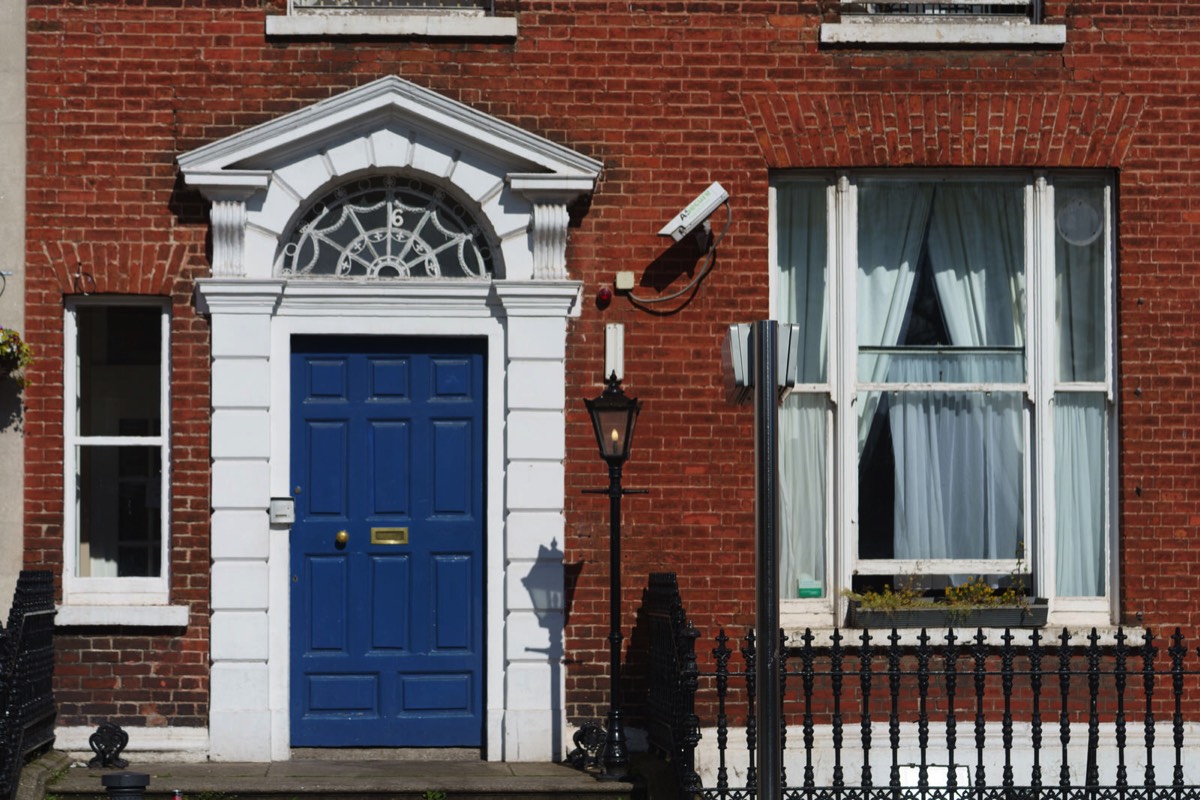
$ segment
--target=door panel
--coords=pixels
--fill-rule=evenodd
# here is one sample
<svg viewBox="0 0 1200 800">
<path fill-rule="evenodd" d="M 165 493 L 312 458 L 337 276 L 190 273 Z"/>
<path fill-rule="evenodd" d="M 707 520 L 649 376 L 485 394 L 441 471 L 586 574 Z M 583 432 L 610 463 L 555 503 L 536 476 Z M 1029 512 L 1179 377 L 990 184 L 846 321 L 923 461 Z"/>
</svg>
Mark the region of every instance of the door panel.
<svg viewBox="0 0 1200 800">
<path fill-rule="evenodd" d="M 478 746 L 483 738 L 483 463 L 484 358 L 482 341 L 353 337 L 295 338 L 292 357 L 292 479 L 297 519 L 291 531 L 292 691 L 292 746 Z"/>
</svg>

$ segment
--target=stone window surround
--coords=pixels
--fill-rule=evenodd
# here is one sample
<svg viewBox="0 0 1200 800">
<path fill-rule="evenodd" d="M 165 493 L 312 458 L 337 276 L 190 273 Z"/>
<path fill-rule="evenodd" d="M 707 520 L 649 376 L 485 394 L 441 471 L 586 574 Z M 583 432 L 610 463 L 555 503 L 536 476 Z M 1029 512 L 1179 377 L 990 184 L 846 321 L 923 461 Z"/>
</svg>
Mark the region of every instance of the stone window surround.
<svg viewBox="0 0 1200 800">
<path fill-rule="evenodd" d="M 394 9 L 374 9 L 298 8 L 289 0 L 287 15 L 267 15 L 265 22 L 265 34 L 270 37 L 292 37 L 311 36 L 334 37 L 399 36 L 434 38 L 515 39 L 518 31 L 516 16 L 495 16 L 478 9 L 447 9 L 443 11 L 398 7 Z"/>
<path fill-rule="evenodd" d="M 80 557 L 81 518 L 75 512 L 65 515 L 63 529 L 63 602 L 59 607 L 55 625 L 61 627 L 95 624 L 158 625 L 185 625 L 187 617 L 187 607 L 169 605 L 170 553 L 170 504 L 167 500 L 170 483 L 170 410 L 171 392 L 168 356 L 170 352 L 170 309 L 160 297 L 106 296 L 96 298 L 76 297 L 68 299 L 64 314 L 64 345 L 67 356 L 63 363 L 77 365 L 79 345 L 78 312 L 85 308 L 119 309 L 124 308 L 156 309 L 160 312 L 159 409 L 160 433 L 135 436 L 111 434 L 85 435 L 79 428 L 76 410 L 80 377 L 77 366 L 63 374 L 64 488 L 64 509 L 77 509 L 80 503 L 78 487 L 79 451 L 82 446 L 101 447 L 128 444 L 134 438 L 159 449 L 161 495 L 157 509 L 160 517 L 160 570 L 157 576 L 119 577 L 84 577 Z"/>
<path fill-rule="evenodd" d="M 565 753 L 562 666 L 550 653 L 561 652 L 563 608 L 537 609 L 521 581 L 532 570 L 562 576 L 565 433 L 565 350 L 568 319 L 579 312 L 581 284 L 566 277 L 567 204 L 593 189 L 601 164 L 395 77 L 383 79 L 179 157 L 185 180 L 211 200 L 213 277 L 197 281 L 197 307 L 212 320 L 212 597 L 210 726 L 204 746 L 212 760 L 285 760 L 289 758 L 288 527 L 268 524 L 269 498 L 289 495 L 289 357 L 291 336 L 303 334 L 466 335 L 486 337 L 488 357 L 486 664 L 484 753 L 489 760 L 547 760 Z M 270 274 L 276 248 L 307 200 L 322 188 L 354 176 L 389 170 L 410 171 L 468 197 L 497 242 L 494 279 L 361 281 L 281 278 Z"/>
<path fill-rule="evenodd" d="M 856 45 L 869 46 L 892 45 L 908 45 L 920 47 L 964 46 L 983 47 L 1058 47 L 1066 43 L 1066 26 L 1062 24 L 1033 24 L 1017 22 L 975 23 L 949 22 L 894 21 L 883 19 L 862 18 L 840 23 L 823 23 L 820 27 L 820 43 L 826 45 Z"/>
</svg>

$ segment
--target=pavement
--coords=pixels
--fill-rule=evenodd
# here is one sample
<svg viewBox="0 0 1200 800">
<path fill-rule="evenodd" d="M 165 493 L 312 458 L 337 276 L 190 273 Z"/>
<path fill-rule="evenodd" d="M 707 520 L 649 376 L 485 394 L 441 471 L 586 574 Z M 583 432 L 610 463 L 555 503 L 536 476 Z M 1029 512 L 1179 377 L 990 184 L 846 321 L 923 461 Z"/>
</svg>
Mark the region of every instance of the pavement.
<svg viewBox="0 0 1200 800">
<path fill-rule="evenodd" d="M 558 763 L 501 763 L 476 760 L 300 760 L 266 763 L 170 763 L 132 764 L 123 771 L 147 773 L 151 778 L 145 798 L 170 798 L 174 789 L 182 790 L 185 800 L 237 800 L 241 798 L 276 800 L 309 800 L 320 797 L 354 798 L 360 800 L 490 800 L 505 798 L 541 798 L 561 800 L 601 800 L 607 798 L 630 800 L 636 796 L 634 783 L 603 781 Z M 73 766 L 56 770 L 45 781 L 45 799 L 105 798 L 101 777 L 115 771 Z"/>
</svg>

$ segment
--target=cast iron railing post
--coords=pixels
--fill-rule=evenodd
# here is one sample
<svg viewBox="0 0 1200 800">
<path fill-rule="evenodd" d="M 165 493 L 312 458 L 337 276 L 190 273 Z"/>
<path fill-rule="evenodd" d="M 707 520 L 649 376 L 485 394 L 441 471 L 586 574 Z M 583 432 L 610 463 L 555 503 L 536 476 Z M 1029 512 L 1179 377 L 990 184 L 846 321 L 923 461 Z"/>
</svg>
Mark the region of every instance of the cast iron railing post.
<svg viewBox="0 0 1200 800">
<path fill-rule="evenodd" d="M 1173 740 L 1175 759 L 1172 782 L 1173 788 L 1178 789 L 1183 786 L 1184 780 L 1182 761 L 1182 754 L 1184 741 L 1183 726 L 1182 700 L 1184 677 L 1184 666 L 1183 662 L 1186 650 L 1180 628 L 1176 627 L 1168 650 L 1171 660 L 1171 669 L 1174 706 L 1172 721 Z"/>
<path fill-rule="evenodd" d="M 728 646 L 728 638 L 723 627 L 716 638 L 717 646 L 712 652 L 715 661 L 718 708 L 717 723 L 718 764 L 717 777 L 717 788 L 720 793 L 729 789 L 727 759 L 726 755 L 728 736 L 727 700 L 728 696 L 728 662 L 732 652 Z"/>
<path fill-rule="evenodd" d="M 1144 632 L 1144 642 L 1141 653 L 1142 657 L 1143 687 L 1145 700 L 1144 727 L 1144 740 L 1146 752 L 1146 761 L 1143 782 L 1144 786 L 1151 789 L 1156 786 L 1156 778 L 1153 757 L 1153 751 L 1155 739 L 1155 722 L 1153 710 L 1153 699 L 1155 683 L 1154 661 L 1156 654 L 1156 650 L 1153 645 L 1154 634 L 1147 628 Z"/>
<path fill-rule="evenodd" d="M 1036 793 L 1042 786 L 1041 750 L 1042 746 L 1041 694 L 1042 686 L 1042 651 L 1040 630 L 1034 629 L 1031 635 L 1031 645 L 1029 654 L 1032 702 L 1031 741 L 1033 749 L 1033 761 L 1031 773 L 1031 786 Z"/>
<path fill-rule="evenodd" d="M 843 752 L 844 728 L 841 700 L 843 677 L 842 673 L 843 657 L 842 637 L 839 629 L 835 628 L 832 635 L 832 647 L 830 653 L 831 690 L 833 694 L 832 717 L 832 740 L 834 752 L 832 785 L 838 790 L 844 786 Z"/>
<path fill-rule="evenodd" d="M 983 798 L 987 784 L 985 767 L 986 719 L 985 692 L 986 686 L 986 667 L 987 649 L 985 636 L 981 628 L 977 627 L 972 652 L 974 667 L 975 709 L 975 721 L 974 726 L 976 757 L 975 779 L 974 784 L 978 797 Z"/>
<path fill-rule="evenodd" d="M 744 646 L 741 650 L 744 663 L 744 672 L 747 688 L 747 704 L 746 735 L 748 755 L 747 778 L 747 787 L 752 797 L 757 793 L 758 780 L 757 741 L 757 732 L 758 728 L 756 700 L 757 696 L 756 638 L 754 629 L 747 632 Z"/>
<path fill-rule="evenodd" d="M 1001 675 L 1003 702 L 1002 729 L 1002 743 L 1004 751 L 1004 763 L 1002 775 L 1002 785 L 1007 791 L 1014 787 L 1014 775 L 1012 759 L 1013 731 L 1012 699 L 1014 679 L 1013 672 L 1014 668 L 1013 637 L 1010 629 L 1005 629 L 1002 636 Z"/>
<path fill-rule="evenodd" d="M 1087 760 L 1085 776 L 1086 788 L 1095 789 L 1099 784 L 1099 766 L 1098 762 L 1099 730 L 1098 698 L 1099 692 L 1099 663 L 1100 657 L 1098 644 L 1099 636 L 1096 629 L 1092 628 L 1088 638 L 1089 644 L 1087 654 L 1089 703 L 1088 718 Z"/>
<path fill-rule="evenodd" d="M 811 629 L 806 628 L 803 638 L 803 647 L 801 653 L 801 674 L 804 703 L 804 712 L 802 722 L 802 731 L 805 754 L 805 764 L 803 776 L 803 785 L 805 789 L 815 788 L 815 777 L 813 757 L 813 750 L 815 741 L 814 730 L 814 719 L 812 714 L 815 673 L 814 669 L 815 655 L 813 644 L 814 635 Z"/>
<path fill-rule="evenodd" d="M 1125 752 L 1127 736 L 1126 725 L 1125 696 L 1127 685 L 1127 659 L 1126 636 L 1123 629 L 1119 627 L 1116 635 L 1115 668 L 1115 683 L 1117 695 L 1117 704 L 1115 722 L 1115 735 L 1118 754 L 1118 761 L 1116 773 L 1116 784 L 1119 789 L 1125 789 L 1128 785 L 1128 775 Z"/>
<path fill-rule="evenodd" d="M 1070 645 L 1070 635 L 1065 627 L 1060 636 L 1059 663 L 1059 690 L 1060 696 L 1059 735 L 1061 750 L 1061 761 L 1059 775 L 1059 784 L 1065 795 L 1069 791 L 1071 784 L 1069 760 L 1070 726 L 1069 700 L 1070 694 L 1070 664 L 1071 660 Z"/>
<path fill-rule="evenodd" d="M 918 782 L 918 790 L 925 791 L 929 786 L 929 766 L 928 761 L 929 739 L 928 697 L 929 691 L 929 664 L 931 653 L 927 629 L 922 628 L 918 638 L 917 656 L 918 714 L 918 747 L 919 751 Z"/>
<path fill-rule="evenodd" d="M 948 788 L 952 795 L 957 788 L 956 748 L 957 742 L 957 720 L 955 712 L 955 702 L 957 687 L 958 653 L 957 638 L 952 627 L 946 634 L 946 649 L 944 655 L 944 664 L 947 707 L 945 724 L 948 759 Z"/>
<path fill-rule="evenodd" d="M 860 636 L 861 645 L 859 653 L 860 687 L 862 698 L 861 722 L 862 764 L 860 783 L 865 788 L 871 788 L 873 784 L 870 762 L 870 754 L 872 742 L 870 703 L 873 673 L 872 668 L 873 649 L 871 645 L 871 637 L 869 631 L 864 629 Z"/>
<path fill-rule="evenodd" d="M 890 701 L 890 706 L 888 728 L 891 753 L 891 761 L 889 773 L 889 787 L 894 797 L 899 795 L 900 785 L 899 752 L 900 730 L 899 697 L 900 691 L 900 633 L 894 628 L 889 636 L 888 663 L 887 669 Z"/>
</svg>

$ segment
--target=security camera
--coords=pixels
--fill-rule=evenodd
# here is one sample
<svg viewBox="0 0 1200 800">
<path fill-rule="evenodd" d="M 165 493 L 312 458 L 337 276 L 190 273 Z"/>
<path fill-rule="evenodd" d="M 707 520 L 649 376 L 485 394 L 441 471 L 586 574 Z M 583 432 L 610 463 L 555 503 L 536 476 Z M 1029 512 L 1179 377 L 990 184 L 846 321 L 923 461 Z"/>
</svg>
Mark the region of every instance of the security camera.
<svg viewBox="0 0 1200 800">
<path fill-rule="evenodd" d="M 681 240 L 700 225 L 721 205 L 727 201 L 729 197 L 728 193 L 718 182 L 714 182 L 682 210 L 657 233 L 661 236 L 670 236 L 677 242 Z"/>
</svg>

